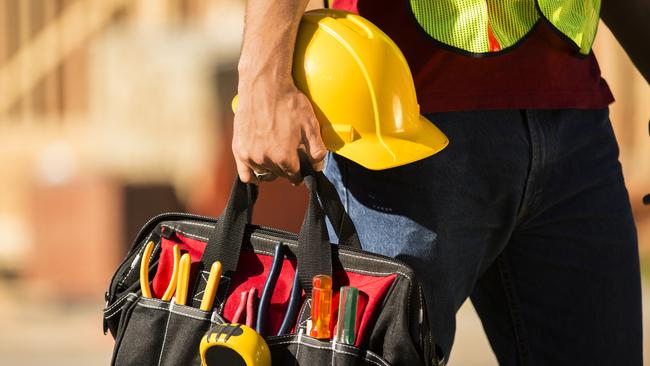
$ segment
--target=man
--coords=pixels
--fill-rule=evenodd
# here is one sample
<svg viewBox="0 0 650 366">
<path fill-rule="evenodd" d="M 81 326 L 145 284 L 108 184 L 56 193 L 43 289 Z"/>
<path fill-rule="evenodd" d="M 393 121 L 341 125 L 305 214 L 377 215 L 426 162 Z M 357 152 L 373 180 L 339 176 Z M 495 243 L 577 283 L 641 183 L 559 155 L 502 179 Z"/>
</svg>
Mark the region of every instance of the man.
<svg viewBox="0 0 650 366">
<path fill-rule="evenodd" d="M 410 264 L 424 284 L 434 339 L 446 356 L 451 350 L 455 328 L 455 313 L 467 297 L 471 297 L 494 351 L 501 365 L 642 365 L 640 281 L 636 233 L 618 158 L 618 149 L 608 118 L 608 104 L 614 101 L 590 50 L 598 19 L 599 2 L 565 1 L 472 2 L 425 0 L 339 0 L 331 5 L 366 16 L 388 34 L 404 53 L 413 74 L 422 112 L 449 137 L 450 146 L 436 155 L 408 165 L 381 171 L 370 171 L 340 156 L 330 155 L 324 171 L 335 184 L 359 232 L 364 249 L 395 256 Z M 241 180 L 256 183 L 283 176 L 296 185 L 300 181 L 297 149 L 304 149 L 317 167 L 327 155 L 310 102 L 295 86 L 291 77 L 291 58 L 297 27 L 308 0 L 248 0 L 240 66 L 239 98 L 234 127 L 233 150 Z M 647 80 L 650 76 L 650 52 L 646 43 L 650 30 L 650 4 L 639 0 L 616 3 L 606 0 L 601 9 L 602 16 Z"/>
</svg>

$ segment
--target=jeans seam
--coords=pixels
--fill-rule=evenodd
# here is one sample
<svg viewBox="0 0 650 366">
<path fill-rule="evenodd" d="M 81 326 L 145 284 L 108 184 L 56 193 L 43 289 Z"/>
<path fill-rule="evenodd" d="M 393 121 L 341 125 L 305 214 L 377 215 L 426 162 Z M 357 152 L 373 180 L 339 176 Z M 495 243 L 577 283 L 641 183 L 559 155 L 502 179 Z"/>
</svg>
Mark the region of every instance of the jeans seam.
<svg viewBox="0 0 650 366">
<path fill-rule="evenodd" d="M 497 259 L 497 265 L 499 272 L 511 318 L 517 351 L 517 355 L 520 365 L 524 366 L 529 364 L 528 360 L 529 354 L 528 348 L 524 334 L 524 324 L 520 311 L 519 303 L 505 256 L 503 252 Z"/>
<path fill-rule="evenodd" d="M 540 194 L 539 187 L 539 183 L 542 178 L 541 170 L 543 163 L 543 155 L 542 132 L 534 119 L 531 115 L 531 111 L 527 110 L 522 110 L 522 117 L 526 124 L 528 130 L 530 141 L 531 161 L 526 180 L 523 194 L 517 216 L 517 221 L 521 222 L 531 215 L 531 211 L 535 208 L 538 203 Z"/>
<path fill-rule="evenodd" d="M 350 215 L 349 206 L 349 196 L 348 183 L 349 177 L 348 166 L 347 161 L 343 160 L 338 162 L 340 168 L 341 180 L 343 187 L 343 205 L 346 212 Z"/>
</svg>

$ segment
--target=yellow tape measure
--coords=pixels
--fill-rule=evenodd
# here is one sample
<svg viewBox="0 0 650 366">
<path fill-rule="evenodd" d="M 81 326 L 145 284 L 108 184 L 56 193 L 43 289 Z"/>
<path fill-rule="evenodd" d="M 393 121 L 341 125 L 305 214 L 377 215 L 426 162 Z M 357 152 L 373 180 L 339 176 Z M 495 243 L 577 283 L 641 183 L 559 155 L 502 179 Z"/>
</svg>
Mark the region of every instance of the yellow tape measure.
<svg viewBox="0 0 650 366">
<path fill-rule="evenodd" d="M 229 366 L 271 366 L 271 360 L 270 351 L 265 341 L 256 331 L 249 327 L 241 324 L 223 324 L 215 326 L 208 331 L 202 339 L 200 345 L 200 353 L 202 366 L 214 366 L 218 365 Z"/>
</svg>

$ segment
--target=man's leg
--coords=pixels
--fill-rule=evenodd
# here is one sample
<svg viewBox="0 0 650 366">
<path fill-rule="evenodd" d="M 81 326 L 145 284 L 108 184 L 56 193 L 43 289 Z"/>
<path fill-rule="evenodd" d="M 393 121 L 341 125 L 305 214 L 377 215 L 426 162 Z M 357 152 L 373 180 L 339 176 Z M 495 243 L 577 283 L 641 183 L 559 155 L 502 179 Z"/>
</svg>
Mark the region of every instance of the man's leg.
<svg viewBox="0 0 650 366">
<path fill-rule="evenodd" d="M 479 280 L 471 297 L 480 317 L 501 365 L 642 365 L 641 307 L 640 280 L 635 228 L 618 158 L 618 150 L 606 111 L 527 111 L 534 149 L 533 164 L 521 213 L 511 239 L 499 258 Z"/>
<path fill-rule="evenodd" d="M 364 249 L 399 258 L 409 264 L 416 272 L 426 291 L 426 300 L 435 340 L 447 357 L 453 343 L 456 311 L 471 292 L 476 281 L 503 249 L 515 226 L 531 159 L 529 133 L 520 111 L 482 111 L 475 112 L 435 114 L 430 118 L 450 139 L 450 145 L 439 154 L 406 166 L 380 171 L 371 171 L 340 157 L 330 155 L 325 172 L 335 184 L 357 228 Z"/>
</svg>

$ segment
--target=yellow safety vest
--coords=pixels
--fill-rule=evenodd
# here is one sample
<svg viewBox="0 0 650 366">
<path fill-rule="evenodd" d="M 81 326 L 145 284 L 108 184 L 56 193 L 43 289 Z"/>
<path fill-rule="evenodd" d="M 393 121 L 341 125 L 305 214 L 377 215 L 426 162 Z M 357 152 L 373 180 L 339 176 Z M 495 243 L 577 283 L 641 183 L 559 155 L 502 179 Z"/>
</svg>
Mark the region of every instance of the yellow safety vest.
<svg viewBox="0 0 650 366">
<path fill-rule="evenodd" d="M 480 54 L 503 51 L 514 46 L 527 35 L 541 18 L 545 19 L 574 45 L 581 54 L 589 54 L 599 22 L 600 0 L 409 0 L 411 8 L 417 22 L 424 31 L 436 40 L 455 49 L 474 54 Z"/>
</svg>

